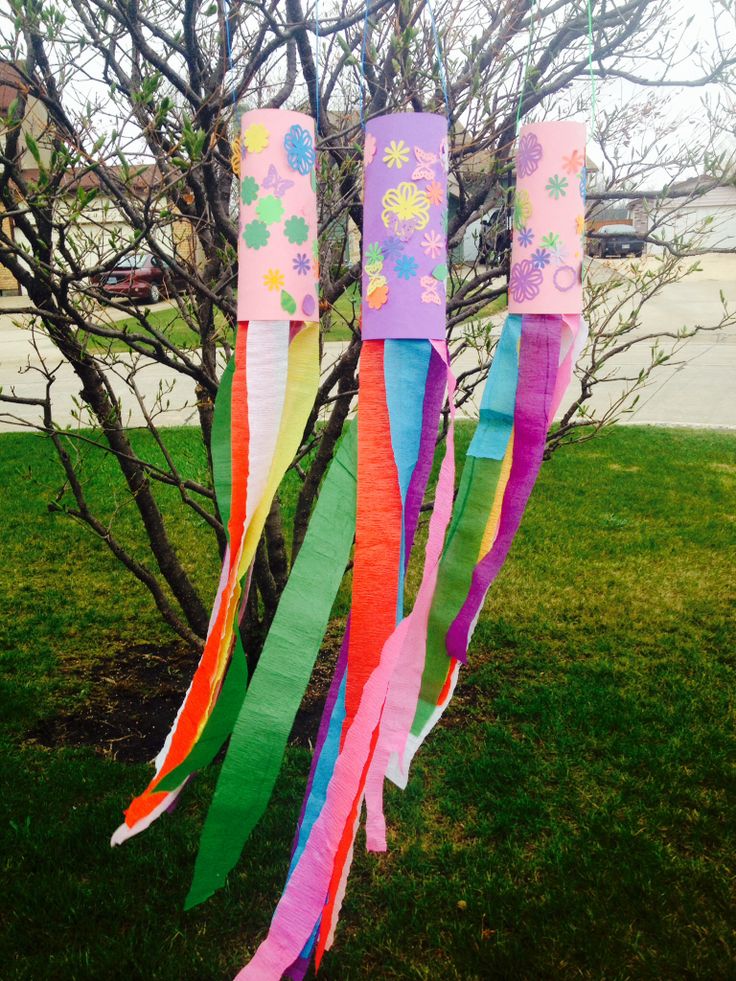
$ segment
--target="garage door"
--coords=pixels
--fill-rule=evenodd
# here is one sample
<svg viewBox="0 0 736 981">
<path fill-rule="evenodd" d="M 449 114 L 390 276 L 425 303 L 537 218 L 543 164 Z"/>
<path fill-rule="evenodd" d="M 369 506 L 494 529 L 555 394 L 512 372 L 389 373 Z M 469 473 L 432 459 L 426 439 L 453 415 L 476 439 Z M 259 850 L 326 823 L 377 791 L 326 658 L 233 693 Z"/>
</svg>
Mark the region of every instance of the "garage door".
<svg viewBox="0 0 736 981">
<path fill-rule="evenodd" d="M 712 217 L 712 221 L 704 230 L 702 248 L 736 249 L 736 207 L 729 206 L 716 209 L 704 207 L 684 209 L 681 213 L 677 214 L 673 222 L 673 229 L 677 235 L 686 235 L 701 227 L 708 217 Z"/>
</svg>

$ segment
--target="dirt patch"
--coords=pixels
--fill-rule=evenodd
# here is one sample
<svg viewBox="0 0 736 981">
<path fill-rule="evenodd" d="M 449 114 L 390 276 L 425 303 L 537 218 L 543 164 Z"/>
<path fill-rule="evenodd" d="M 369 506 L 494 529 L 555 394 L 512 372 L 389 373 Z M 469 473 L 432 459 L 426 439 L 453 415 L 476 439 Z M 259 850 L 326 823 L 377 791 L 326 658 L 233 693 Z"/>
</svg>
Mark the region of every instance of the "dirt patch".
<svg viewBox="0 0 736 981">
<path fill-rule="evenodd" d="M 86 694 L 85 699 L 38 723 L 28 735 L 29 740 L 51 748 L 60 746 L 91 747 L 101 754 L 125 762 L 151 761 L 161 748 L 192 678 L 198 659 L 191 651 L 173 644 L 163 646 L 133 645 L 94 666 L 83 675 L 75 671 L 74 680 Z M 339 632 L 330 630 L 317 661 L 309 687 L 295 721 L 290 740 L 293 745 L 314 746 L 324 703 L 336 662 L 341 637 Z"/>
</svg>

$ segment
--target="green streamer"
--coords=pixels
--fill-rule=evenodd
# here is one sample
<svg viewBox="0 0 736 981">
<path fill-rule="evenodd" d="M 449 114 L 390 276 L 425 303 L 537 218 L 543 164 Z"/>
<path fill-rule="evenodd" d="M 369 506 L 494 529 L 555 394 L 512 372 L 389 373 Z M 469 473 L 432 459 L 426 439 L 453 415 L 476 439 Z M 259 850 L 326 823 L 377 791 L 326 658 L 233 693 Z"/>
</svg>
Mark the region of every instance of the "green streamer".
<svg viewBox="0 0 736 981">
<path fill-rule="evenodd" d="M 460 483 L 451 526 L 439 568 L 436 590 L 429 615 L 426 658 L 422 679 L 420 696 L 412 728 L 413 734 L 419 734 L 435 709 L 450 666 L 445 641 L 447 631 L 460 610 L 468 593 L 491 507 L 500 477 L 503 461 L 467 456 Z"/>
<path fill-rule="evenodd" d="M 192 884 L 184 906 L 188 909 L 203 901 L 224 884 L 227 875 L 237 862 L 245 842 L 267 807 L 279 772 L 288 737 L 314 665 L 351 550 L 355 529 L 357 445 L 357 423 L 352 424 L 342 439 L 321 490 L 303 544 L 288 579 L 256 669 L 236 721 L 229 747 L 202 833 Z"/>
</svg>

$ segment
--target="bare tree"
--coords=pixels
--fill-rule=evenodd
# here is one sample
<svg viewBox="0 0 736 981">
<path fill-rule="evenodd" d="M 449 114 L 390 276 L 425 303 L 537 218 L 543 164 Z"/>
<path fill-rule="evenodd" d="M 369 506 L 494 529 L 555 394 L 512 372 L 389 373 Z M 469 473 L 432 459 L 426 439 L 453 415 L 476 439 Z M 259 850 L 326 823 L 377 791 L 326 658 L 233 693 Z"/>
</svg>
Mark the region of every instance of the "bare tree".
<svg viewBox="0 0 736 981">
<path fill-rule="evenodd" d="M 503 304 L 508 258 L 504 240 L 512 174 L 511 156 L 518 119 L 588 112 L 591 76 L 599 85 L 596 144 L 602 169 L 589 197 L 591 217 L 608 199 L 646 198 L 652 218 L 645 237 L 662 255 L 620 277 L 587 278 L 591 341 L 578 370 L 579 388 L 550 441 L 550 449 L 593 432 L 627 406 L 649 373 L 636 377 L 610 411 L 597 418 L 585 408 L 615 355 L 634 343 L 653 346 L 651 371 L 669 357 L 641 327 L 641 309 L 652 295 L 687 272 L 698 235 L 668 239 L 666 218 L 677 196 L 676 179 L 693 166 L 708 180 L 681 197 L 686 201 L 725 177 L 726 161 L 709 150 L 726 106 L 709 105 L 706 129 L 684 154 L 656 100 L 676 84 L 731 92 L 736 55 L 733 15 L 727 4 L 714 5 L 709 39 L 700 44 L 701 64 L 693 69 L 687 25 L 672 14 L 671 0 L 594 0 L 592 35 L 585 1 L 447 0 L 434 4 L 439 50 L 425 0 L 374 0 L 368 5 L 340 0 L 322 6 L 322 23 L 298 0 L 201 4 L 188 0 L 163 5 L 147 0 L 14 0 L 0 23 L 5 70 L 0 90 L 11 90 L 0 132 L 0 263 L 23 287 L 33 304 L 34 366 L 45 378 L 45 395 L 30 400 L 6 391 L 0 396 L 11 418 L 29 400 L 38 406 L 37 428 L 49 436 L 64 471 L 64 485 L 55 505 L 90 528 L 148 589 L 168 625 L 194 647 L 201 646 L 207 627 L 207 610 L 174 544 L 157 488 L 174 487 L 224 551 L 225 536 L 211 484 L 185 478 L 162 425 L 171 390 L 163 381 L 155 399 L 143 397 L 139 371 L 154 361 L 164 377 L 188 379 L 196 394 L 192 406 L 210 462 L 214 401 L 236 323 L 234 291 L 237 250 L 236 191 L 230 152 L 239 108 L 291 105 L 316 115 L 320 138 L 321 307 L 325 346 L 323 380 L 294 466 L 302 482 L 292 529 L 287 537 L 276 499 L 255 562 L 248 634 L 256 651 L 288 576 L 289 562 L 299 549 L 316 495 L 355 396 L 360 342 L 356 311 L 340 301 L 359 279 L 359 256 L 350 250 L 351 228 L 360 228 L 361 118 L 408 108 L 449 114 L 454 205 L 448 221 L 451 248 L 480 235 L 481 250 L 451 262 L 447 326 L 453 357 L 459 366 L 460 405 L 470 401 L 487 374 L 494 342 L 487 309 Z M 165 325 L 145 306 L 132 309 L 103 297 L 90 272 L 103 272 L 143 248 L 164 265 L 176 315 L 175 326 Z M 91 510 L 80 446 L 113 455 L 147 547 L 145 562 L 117 538 L 114 524 Z M 60 360 L 71 366 L 80 384 L 79 425 L 56 425 L 54 386 Z M 131 439 L 130 422 L 119 394 L 121 384 L 139 407 L 155 454 Z M 613 80 L 641 93 L 630 107 L 606 111 L 604 95 Z M 670 175 L 658 195 L 642 190 L 663 168 Z M 339 347 L 328 342 L 337 321 L 351 338 Z M 734 322 L 726 309 L 718 324 L 688 325 L 694 331 Z"/>
</svg>

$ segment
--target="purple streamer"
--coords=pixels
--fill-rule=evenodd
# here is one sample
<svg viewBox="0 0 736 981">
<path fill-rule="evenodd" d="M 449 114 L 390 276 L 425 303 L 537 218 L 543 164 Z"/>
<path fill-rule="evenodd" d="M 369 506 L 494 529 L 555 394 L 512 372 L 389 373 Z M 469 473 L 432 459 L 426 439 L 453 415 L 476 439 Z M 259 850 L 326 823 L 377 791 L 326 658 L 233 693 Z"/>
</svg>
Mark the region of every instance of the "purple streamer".
<svg viewBox="0 0 736 981">
<path fill-rule="evenodd" d="M 503 498 L 498 533 L 491 549 L 475 568 L 469 593 L 460 611 L 448 630 L 446 642 L 448 655 L 464 663 L 471 633 L 488 589 L 502 567 L 518 528 L 542 463 L 558 366 L 563 319 L 560 315 L 523 315 L 520 347 L 519 376 L 514 419 L 514 450 L 508 484 Z"/>
</svg>

